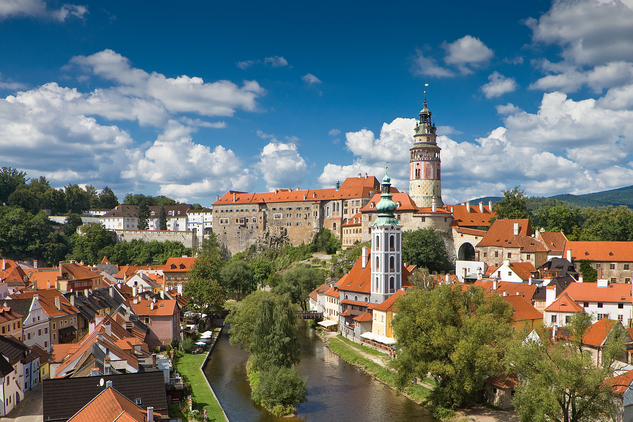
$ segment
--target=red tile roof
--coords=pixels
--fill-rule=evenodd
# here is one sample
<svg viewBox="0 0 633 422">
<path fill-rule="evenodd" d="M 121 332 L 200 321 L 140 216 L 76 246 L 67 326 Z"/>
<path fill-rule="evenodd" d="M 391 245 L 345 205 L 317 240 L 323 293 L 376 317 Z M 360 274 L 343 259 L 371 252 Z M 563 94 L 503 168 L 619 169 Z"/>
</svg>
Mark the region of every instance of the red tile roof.
<svg viewBox="0 0 633 422">
<path fill-rule="evenodd" d="M 486 233 L 486 231 L 482 230 L 469 228 L 465 227 L 454 227 L 454 228 L 457 233 L 483 237 Z"/>
<path fill-rule="evenodd" d="M 499 375 L 501 376 L 491 377 L 486 379 L 486 383 L 494 386 L 498 388 L 506 389 L 510 389 L 514 388 L 519 385 L 519 382 L 517 376 L 513 374 L 507 376 Z"/>
<path fill-rule="evenodd" d="M 511 262 L 510 265 L 511 270 L 515 272 L 522 280 L 527 281 L 529 280 L 530 276 L 532 276 L 532 272 L 537 271 L 531 262 Z"/>
<path fill-rule="evenodd" d="M 331 286 L 324 294 L 324 295 L 332 297 L 339 298 L 340 294 L 340 292 L 333 286 Z"/>
<path fill-rule="evenodd" d="M 565 290 L 556 300 L 545 309 L 545 311 L 550 312 L 575 313 L 583 312 L 583 307 L 578 304 Z"/>
<path fill-rule="evenodd" d="M 392 200 L 398 204 L 399 204 L 398 208 L 394 211 L 395 213 L 408 211 L 413 212 L 417 212 L 418 208 L 415 203 L 410 197 L 407 193 L 394 192 L 394 188 L 391 189 L 392 196 Z M 360 209 L 361 213 L 368 213 L 377 212 L 376 207 L 377 204 L 381 199 L 380 193 L 376 193 L 371 199 L 365 206 Z"/>
<path fill-rule="evenodd" d="M 604 343 L 608 335 L 617 323 L 617 321 L 604 318 L 599 320 L 590 327 L 585 333 L 582 340 L 582 343 L 590 346 L 597 347 L 601 347 Z"/>
<path fill-rule="evenodd" d="M 352 319 L 354 320 L 360 322 L 372 321 L 372 314 L 368 312 L 357 316 Z"/>
<path fill-rule="evenodd" d="M 54 289 L 46 289 L 48 290 L 24 291 L 16 295 L 11 295 L 12 298 L 17 299 L 32 299 L 36 295 L 38 296 L 38 300 L 41 305 L 43 310 L 50 318 L 69 315 L 78 314 L 79 310 L 70 304 L 70 303 L 62 294 L 62 293 Z M 56 299 L 59 299 L 59 309 L 56 305 Z"/>
<path fill-rule="evenodd" d="M 566 249 L 565 244 L 566 246 L 567 239 L 562 232 L 541 232 L 537 232 L 537 236 L 544 244 L 547 249 L 554 252 L 562 252 Z"/>
<path fill-rule="evenodd" d="M 134 313 L 140 316 L 171 316 L 175 313 L 177 305 L 176 300 L 162 299 L 157 300 L 154 304 L 152 300 L 140 299 L 137 304 L 130 303 L 130 307 L 133 309 Z M 152 308 L 153 303 L 153 310 Z"/>
<path fill-rule="evenodd" d="M 531 251 L 546 251 L 545 246 L 535 239 L 531 237 L 533 231 L 528 219 L 510 219 L 506 220 L 496 220 L 476 247 L 493 246 L 521 248 L 526 252 Z M 514 235 L 514 224 L 518 222 L 518 235 Z"/>
<path fill-rule="evenodd" d="M 572 283 L 563 291 L 569 294 L 576 302 L 631 302 L 632 297 L 631 292 L 631 284 L 620 284 L 616 283 L 610 284 L 606 287 L 597 287 L 597 283 L 576 283 Z"/>
<path fill-rule="evenodd" d="M 582 260 L 614 262 L 633 262 L 633 242 L 616 242 L 598 241 L 594 242 L 590 241 L 568 241 L 565 246 L 566 251 L 571 249 L 572 259 L 576 261 Z"/>
<path fill-rule="evenodd" d="M 633 370 L 624 373 L 618 376 L 611 378 L 605 382 L 613 386 L 613 392 L 618 395 L 623 395 L 630 387 L 633 380 Z"/>
<path fill-rule="evenodd" d="M 172 273 L 176 272 L 183 273 L 191 271 L 191 267 L 192 267 L 196 259 L 195 257 L 169 257 L 163 269 L 163 273 Z"/>
<path fill-rule="evenodd" d="M 445 207 L 449 209 L 453 208 L 453 221 L 452 225 L 460 227 L 464 226 L 469 227 L 490 227 L 490 218 L 497 215 L 491 211 L 489 206 L 483 206 L 483 214 L 478 205 L 469 205 L 469 206 L 458 204 L 460 205 L 450 205 Z"/>
<path fill-rule="evenodd" d="M 324 293 L 330 289 L 330 286 L 327 284 L 323 284 L 319 286 L 309 294 L 309 297 L 316 301 L 319 293 L 323 294 Z"/>
<path fill-rule="evenodd" d="M 520 295 L 512 295 L 502 297 L 503 301 L 509 302 L 513 309 L 513 321 L 518 322 L 532 320 L 541 320 L 543 316 L 526 298 Z"/>
<path fill-rule="evenodd" d="M 133 422 L 146 422 L 146 412 L 137 406 L 129 399 L 111 387 L 108 387 L 87 404 L 70 419 L 69 422 Z"/>
<path fill-rule="evenodd" d="M 345 227 L 358 226 L 362 225 L 362 214 L 359 212 L 353 216 L 346 221 L 342 226 Z"/>
<path fill-rule="evenodd" d="M 367 262 L 365 268 L 362 268 L 362 257 L 358 258 L 355 264 L 349 272 L 335 284 L 340 290 L 349 291 L 367 294 L 371 293 L 371 252 L 369 252 Z M 411 286 L 408 280 L 410 274 L 406 267 L 403 265 L 401 270 L 402 278 L 402 286 L 407 288 Z"/>
<path fill-rule="evenodd" d="M 380 304 L 374 306 L 373 309 L 379 311 L 390 312 L 394 311 L 394 306 L 396 302 L 397 298 L 407 293 L 406 292 L 406 291 L 401 289 Z"/>
</svg>

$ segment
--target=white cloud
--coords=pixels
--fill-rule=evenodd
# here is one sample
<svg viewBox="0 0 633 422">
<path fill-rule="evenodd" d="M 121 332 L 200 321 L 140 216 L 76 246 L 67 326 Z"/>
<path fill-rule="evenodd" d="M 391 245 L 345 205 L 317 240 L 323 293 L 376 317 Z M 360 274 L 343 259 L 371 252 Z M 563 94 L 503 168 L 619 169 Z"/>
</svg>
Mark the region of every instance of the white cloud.
<svg viewBox="0 0 633 422">
<path fill-rule="evenodd" d="M 31 17 L 46 18 L 62 22 L 66 20 L 70 15 L 78 18 L 83 19 L 84 15 L 88 13 L 87 6 L 79 5 L 64 4 L 60 9 L 54 10 L 47 9 L 46 1 L 42 0 L 2 0 L 0 3 L 0 20 L 8 18 L 19 17 Z"/>
<path fill-rule="evenodd" d="M 551 63 L 546 60 L 541 60 L 537 66 L 546 71 L 550 71 L 557 74 L 551 74 L 539 79 L 528 87 L 531 89 L 535 89 L 547 91 L 558 90 L 567 93 L 575 92 L 586 85 L 596 93 L 601 93 L 604 88 L 615 87 L 619 87 L 628 84 L 633 83 L 633 63 L 623 62 L 612 62 L 605 65 L 600 65 L 588 70 L 583 70 L 561 63 Z"/>
<path fill-rule="evenodd" d="M 287 60 L 283 57 L 279 56 L 274 56 L 270 57 L 266 57 L 264 60 L 264 63 L 272 66 L 273 67 L 280 67 L 287 66 L 288 64 Z"/>
<path fill-rule="evenodd" d="M 244 70 L 252 66 L 255 62 L 252 60 L 248 60 L 246 61 L 240 61 L 236 63 L 236 66 L 241 69 Z"/>
<path fill-rule="evenodd" d="M 473 72 L 466 66 L 478 66 L 487 63 L 493 57 L 494 52 L 483 43 L 480 39 L 467 35 L 451 43 L 444 43 L 443 47 L 447 50 L 447 55 L 444 60 L 448 64 L 459 66 L 461 73 L 469 73 Z"/>
<path fill-rule="evenodd" d="M 633 87 L 625 92 L 611 92 L 599 100 L 575 101 L 558 92 L 544 95 L 537 113 L 531 114 L 509 103 L 504 106 L 497 106 L 497 111 L 504 116 L 504 125 L 494 130 L 488 135 L 469 142 L 457 142 L 447 136 L 437 136 L 437 142 L 441 149 L 443 196 L 444 202 L 456 202 L 479 196 L 498 195 L 500 191 L 519 184 L 531 195 L 554 195 L 560 193 L 580 194 L 621 187 L 629 184 L 633 173 L 633 111 L 624 109 L 608 109 L 602 105 L 612 105 L 618 95 L 630 101 L 633 97 Z M 338 180 L 362 173 L 381 175 L 385 160 L 389 162 L 389 172 L 394 179 L 394 185 L 403 191 L 408 186 L 409 150 L 413 144 L 414 119 L 398 119 L 383 125 L 379 138 L 366 129 L 346 134 L 348 149 L 355 155 L 352 164 L 328 163 L 318 180 L 323 186 L 330 186 Z"/>
<path fill-rule="evenodd" d="M 512 92 L 516 90 L 518 86 L 514 78 L 508 78 L 501 74 L 496 71 L 494 71 L 488 78 L 490 82 L 482 86 L 481 89 L 486 97 L 487 99 L 498 97 L 506 93 Z"/>
<path fill-rule="evenodd" d="M 194 126 L 212 128 L 225 128 L 227 124 L 223 121 L 215 122 L 207 122 L 200 119 L 193 119 L 186 117 L 181 117 L 179 120 L 186 125 L 190 126 Z"/>
<path fill-rule="evenodd" d="M 260 160 L 257 166 L 258 171 L 261 173 L 267 185 L 267 189 L 272 190 L 279 188 L 293 188 L 300 187 L 303 182 L 308 169 L 307 163 L 300 155 L 295 144 L 290 142 L 286 143 L 272 141 L 264 147 L 260 155 Z"/>
<path fill-rule="evenodd" d="M 437 126 L 436 131 L 437 135 L 442 135 L 459 134 L 464 133 L 450 126 Z"/>
<path fill-rule="evenodd" d="M 451 77 L 455 75 L 451 70 L 441 67 L 437 63 L 434 59 L 429 57 L 425 57 L 422 51 L 416 48 L 416 54 L 413 58 L 413 63 L 412 70 L 414 74 L 419 76 L 440 77 Z"/>
<path fill-rule="evenodd" d="M 315 76 L 310 73 L 308 73 L 302 77 L 303 82 L 307 83 L 308 84 L 317 84 L 322 82 Z"/>
<path fill-rule="evenodd" d="M 260 130 L 257 130 L 257 136 L 258 136 L 263 139 L 271 139 L 275 140 L 275 135 L 273 134 L 267 134 Z"/>
<path fill-rule="evenodd" d="M 334 137 L 337 136 L 341 133 L 339 129 L 333 129 L 328 132 L 329 135 Z"/>
</svg>

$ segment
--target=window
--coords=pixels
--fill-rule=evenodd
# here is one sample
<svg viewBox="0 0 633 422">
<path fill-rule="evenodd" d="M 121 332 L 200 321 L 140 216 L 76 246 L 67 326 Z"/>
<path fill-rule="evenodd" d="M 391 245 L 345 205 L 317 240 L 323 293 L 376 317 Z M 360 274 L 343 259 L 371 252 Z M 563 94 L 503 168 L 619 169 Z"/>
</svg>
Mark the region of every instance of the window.
<svg viewBox="0 0 633 422">
<path fill-rule="evenodd" d="M 599 302 L 597 304 L 598 309 L 599 308 L 603 308 L 603 303 Z"/>
<path fill-rule="evenodd" d="M 599 263 L 597 263 L 596 266 L 596 268 L 601 268 L 601 264 Z"/>
<path fill-rule="evenodd" d="M 589 302 L 584 302 L 583 306 L 586 308 L 589 307 Z"/>
<path fill-rule="evenodd" d="M 56 329 L 56 323 L 53 323 L 53 324 L 52 328 L 55 329 Z"/>
<path fill-rule="evenodd" d="M 616 283 L 616 279 L 617 278 L 613 277 L 610 279 L 611 283 Z"/>
<path fill-rule="evenodd" d="M 623 322 L 623 315 L 618 315 L 618 321 Z"/>
<path fill-rule="evenodd" d="M 551 323 L 556 323 L 557 321 L 557 315 L 551 315 Z"/>
<path fill-rule="evenodd" d="M 599 320 L 603 319 L 608 318 L 608 314 L 597 314 L 597 319 Z"/>
<path fill-rule="evenodd" d="M 390 291 L 394 291 L 395 289 L 395 281 L 394 277 L 390 277 Z"/>
<path fill-rule="evenodd" d="M 531 255 L 529 254 L 527 254 L 526 259 L 529 260 L 531 259 Z"/>
<path fill-rule="evenodd" d="M 613 269 L 611 270 L 615 269 L 615 263 L 611 263 L 609 267 L 609 269 Z"/>
<path fill-rule="evenodd" d="M 624 307 L 624 303 L 618 303 L 618 309 L 623 309 Z"/>
<path fill-rule="evenodd" d="M 487 252 L 484 252 L 483 255 L 484 258 L 487 257 Z"/>
<path fill-rule="evenodd" d="M 629 265 L 631 264 L 624 264 L 623 267 L 624 270 L 629 270 Z"/>
<path fill-rule="evenodd" d="M 625 278 L 625 283 L 631 283 L 631 278 Z"/>
<path fill-rule="evenodd" d="M 510 252 L 507 254 L 507 258 L 511 258 L 511 253 Z"/>
<path fill-rule="evenodd" d="M 495 258 L 498 257 L 498 251 L 495 251 Z"/>
<path fill-rule="evenodd" d="M 565 324 L 570 324 L 571 322 L 572 316 L 568 315 L 566 316 L 565 317 Z"/>
</svg>

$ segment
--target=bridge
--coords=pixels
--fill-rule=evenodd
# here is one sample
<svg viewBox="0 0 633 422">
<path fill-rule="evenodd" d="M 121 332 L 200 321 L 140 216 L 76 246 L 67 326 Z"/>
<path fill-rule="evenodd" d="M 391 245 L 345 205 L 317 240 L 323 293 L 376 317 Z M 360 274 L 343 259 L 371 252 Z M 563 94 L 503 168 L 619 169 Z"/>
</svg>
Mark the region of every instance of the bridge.
<svg viewBox="0 0 633 422">
<path fill-rule="evenodd" d="M 299 311 L 297 312 L 296 313 L 296 317 L 300 319 L 307 319 L 322 320 L 323 318 L 323 312 L 311 311 Z"/>
</svg>

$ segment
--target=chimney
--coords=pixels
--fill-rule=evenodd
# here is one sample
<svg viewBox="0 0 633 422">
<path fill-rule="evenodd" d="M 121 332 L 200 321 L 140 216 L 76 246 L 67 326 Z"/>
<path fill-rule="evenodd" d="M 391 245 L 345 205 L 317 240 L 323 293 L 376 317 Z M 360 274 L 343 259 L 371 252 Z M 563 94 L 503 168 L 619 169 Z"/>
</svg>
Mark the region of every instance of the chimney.
<svg viewBox="0 0 633 422">
<path fill-rule="evenodd" d="M 150 310 L 153 311 L 155 306 L 154 302 L 152 302 L 154 301 L 150 302 Z"/>
<path fill-rule="evenodd" d="M 553 285 L 551 286 L 547 286 L 546 289 L 546 307 L 550 306 L 556 299 L 557 294 L 556 291 L 556 287 L 557 286 Z"/>
<path fill-rule="evenodd" d="M 470 213 L 470 205 L 469 201 L 466 201 L 465 206 L 466 204 L 467 212 Z"/>
<path fill-rule="evenodd" d="M 59 297 L 55 297 L 54 299 L 55 307 L 59 310 L 61 310 L 61 306 L 60 299 Z"/>
<path fill-rule="evenodd" d="M 528 285 L 531 286 L 533 282 L 533 277 L 531 274 L 528 280 Z"/>
<path fill-rule="evenodd" d="M 503 292 L 503 297 L 507 297 L 508 296 L 508 292 L 506 291 Z"/>
<path fill-rule="evenodd" d="M 365 179 L 369 178 L 368 177 L 368 175 L 366 172 L 365 174 Z"/>
<path fill-rule="evenodd" d="M 556 337 L 557 327 L 555 324 L 553 327 L 552 325 L 552 340 L 555 340 Z"/>
<path fill-rule="evenodd" d="M 451 214 L 454 214 L 454 208 L 452 205 L 450 208 Z"/>
<path fill-rule="evenodd" d="M 106 383 L 106 388 L 112 388 L 112 381 L 110 380 L 109 379 Z"/>
<path fill-rule="evenodd" d="M 337 181 L 336 187 L 336 191 L 339 191 L 340 185 L 340 181 Z"/>
<path fill-rule="evenodd" d="M 183 288 L 182 284 L 178 284 L 177 286 L 177 290 L 178 294 L 182 295 Z"/>
<path fill-rule="evenodd" d="M 110 375 L 111 373 L 111 362 L 109 357 L 105 357 L 104 360 L 104 375 Z"/>
<path fill-rule="evenodd" d="M 550 284 L 551 280 L 551 278 L 544 278 L 543 283 L 544 286 L 548 286 Z"/>
<path fill-rule="evenodd" d="M 434 195 L 432 198 L 432 212 L 435 213 L 437 212 L 437 197 Z"/>
<path fill-rule="evenodd" d="M 368 249 L 367 247 L 363 247 L 362 250 L 362 260 L 361 262 L 363 270 L 366 267 L 368 258 Z"/>
<path fill-rule="evenodd" d="M 571 249 L 567 249 L 566 258 L 571 264 L 572 262 L 572 253 Z"/>
<path fill-rule="evenodd" d="M 602 279 L 598 278 L 597 281 L 597 288 L 605 288 L 609 286 L 609 280 L 605 279 Z"/>
<path fill-rule="evenodd" d="M 164 300 L 165 298 L 165 294 L 164 290 L 161 290 L 160 292 L 160 296 L 161 300 Z"/>
<path fill-rule="evenodd" d="M 492 211 L 492 202 L 490 199 L 489 204 L 489 210 Z"/>
<path fill-rule="evenodd" d="M 75 295 L 73 294 L 72 293 L 69 297 L 71 306 L 75 307 Z"/>
<path fill-rule="evenodd" d="M 519 234 L 519 224 L 518 222 L 514 222 L 513 227 L 513 233 L 515 236 Z"/>
<path fill-rule="evenodd" d="M 481 214 L 485 213 L 484 212 L 484 209 L 483 202 L 480 201 L 479 204 L 479 209 Z"/>
<path fill-rule="evenodd" d="M 583 281 L 583 275 L 580 275 L 578 278 L 578 282 L 581 283 L 583 283 L 584 279 Z"/>
<path fill-rule="evenodd" d="M 233 201 L 235 204 L 236 200 L 236 193 L 233 193 Z"/>
<path fill-rule="evenodd" d="M 494 278 L 496 279 L 493 279 L 493 283 L 492 288 L 495 292 L 498 288 L 498 279 Z"/>
<path fill-rule="evenodd" d="M 445 277 L 445 280 L 447 284 L 450 283 L 450 274 L 447 273 Z"/>
<path fill-rule="evenodd" d="M 477 273 L 477 280 L 482 280 L 483 278 L 483 273 L 481 268 L 478 268 Z"/>
<path fill-rule="evenodd" d="M 63 264 L 61 261 L 59 264 L 59 277 L 62 278 L 63 278 Z"/>
<path fill-rule="evenodd" d="M 154 418 L 154 416 L 153 412 L 154 408 L 152 406 L 148 406 L 147 409 L 147 418 L 148 422 L 153 422 Z"/>
<path fill-rule="evenodd" d="M 36 259 L 33 264 L 35 269 L 38 269 L 38 260 Z"/>
<path fill-rule="evenodd" d="M 6 259 L 3 259 L 2 262 L 2 270 L 5 271 L 6 269 Z"/>
<path fill-rule="evenodd" d="M 104 328 L 105 332 L 106 335 L 111 336 L 112 334 L 111 328 L 111 324 L 107 323 L 109 324 L 104 324 Z"/>
<path fill-rule="evenodd" d="M 109 288 L 109 295 L 110 297 L 114 297 L 114 288 L 115 287 L 111 286 Z"/>
<path fill-rule="evenodd" d="M 220 198 L 219 195 L 216 195 L 216 201 L 219 201 Z"/>
<path fill-rule="evenodd" d="M 90 333 L 94 332 L 95 328 L 95 323 L 93 322 L 89 322 L 89 330 L 88 334 L 92 334 Z"/>
<path fill-rule="evenodd" d="M 132 293 L 133 297 L 136 297 L 138 293 L 138 289 L 136 285 L 132 287 Z"/>
</svg>

